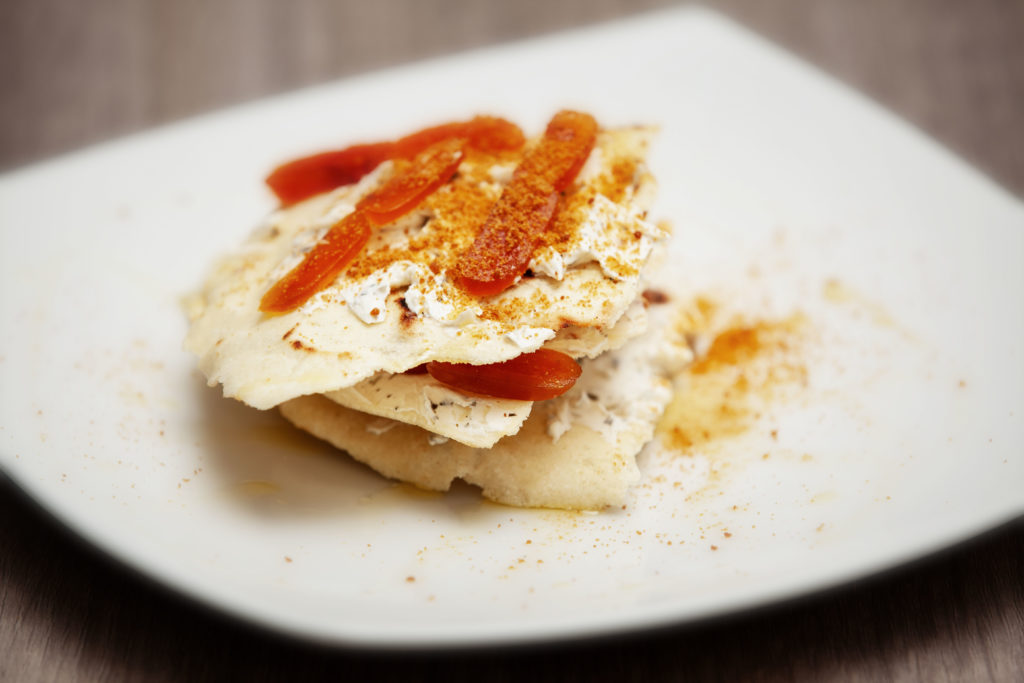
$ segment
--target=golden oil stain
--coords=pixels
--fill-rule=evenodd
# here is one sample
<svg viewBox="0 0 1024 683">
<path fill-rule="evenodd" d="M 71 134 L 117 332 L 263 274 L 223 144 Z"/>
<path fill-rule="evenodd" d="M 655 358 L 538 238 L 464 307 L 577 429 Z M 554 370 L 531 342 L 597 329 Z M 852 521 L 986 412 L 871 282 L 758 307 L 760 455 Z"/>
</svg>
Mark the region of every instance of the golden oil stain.
<svg viewBox="0 0 1024 683">
<path fill-rule="evenodd" d="M 837 279 L 831 278 L 824 281 L 822 293 L 826 300 L 835 303 L 847 303 L 855 301 L 859 298 L 856 294 Z"/>
<path fill-rule="evenodd" d="M 263 480 L 245 480 L 236 485 L 234 489 L 235 493 L 244 498 L 259 499 L 273 497 L 281 492 L 281 488 L 277 485 L 271 482 Z"/>
<path fill-rule="evenodd" d="M 698 296 L 691 302 L 681 308 L 675 325 L 688 336 L 693 336 L 708 332 L 719 311 L 720 306 L 708 297 Z"/>
<path fill-rule="evenodd" d="M 767 403 L 785 388 L 807 384 L 807 371 L 801 352 L 808 322 L 802 314 L 797 313 L 783 319 L 751 321 L 734 319 L 726 323 L 720 322 L 720 307 L 708 298 L 699 297 L 681 311 L 679 324 L 690 333 L 696 359 L 681 375 L 677 391 L 658 425 L 658 432 L 665 444 L 688 453 L 706 449 L 710 444 L 745 432 L 760 418 Z"/>
<path fill-rule="evenodd" d="M 849 286 L 834 278 L 830 278 L 824 281 L 822 288 L 822 295 L 825 300 L 834 304 L 843 305 L 862 310 L 874 324 L 884 328 L 889 328 L 897 331 L 909 338 L 913 338 L 913 335 L 903 328 L 888 312 L 883 305 L 873 300 Z"/>
<path fill-rule="evenodd" d="M 249 511 L 260 514 L 276 514 L 287 506 L 289 501 L 285 491 L 280 485 L 270 481 L 259 479 L 246 479 L 228 487 L 225 492 L 226 496 L 238 504 L 246 507 Z"/>
<path fill-rule="evenodd" d="M 245 430 L 245 436 L 264 447 L 271 448 L 297 455 L 321 455 L 327 452 L 331 452 L 324 444 L 307 433 L 294 427 L 283 419 L 275 421 L 268 421 L 253 425 Z"/>
<path fill-rule="evenodd" d="M 834 490 L 827 490 L 814 495 L 810 498 L 809 502 L 813 504 L 820 503 L 828 503 L 839 499 L 840 497 L 838 493 Z"/>
<path fill-rule="evenodd" d="M 410 504 L 420 504 L 428 506 L 441 504 L 444 500 L 444 492 L 433 491 L 417 487 L 411 484 L 389 481 L 383 486 L 361 497 L 358 502 L 360 506 L 381 506 L 389 508 L 397 503 Z"/>
</svg>

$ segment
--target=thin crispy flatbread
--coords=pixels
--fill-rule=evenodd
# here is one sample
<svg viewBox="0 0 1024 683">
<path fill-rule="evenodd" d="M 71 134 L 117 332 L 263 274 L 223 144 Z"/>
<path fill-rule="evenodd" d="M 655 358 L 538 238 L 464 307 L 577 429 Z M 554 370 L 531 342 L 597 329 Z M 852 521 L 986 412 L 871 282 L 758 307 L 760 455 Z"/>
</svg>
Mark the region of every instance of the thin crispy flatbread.
<svg viewBox="0 0 1024 683">
<path fill-rule="evenodd" d="M 193 322 L 184 346 L 197 354 L 210 384 L 223 384 L 225 394 L 264 410 L 296 396 L 345 389 L 382 372 L 396 374 L 432 360 L 481 364 L 503 361 L 538 348 L 566 327 L 594 329 L 598 343 L 640 294 L 641 271 L 655 245 L 667 235 L 644 218 L 654 181 L 642 163 L 651 131 L 637 128 L 602 132 L 584 171 L 564 200 L 566 222 L 573 224 L 573 237 L 563 244 L 545 245 L 535 252 L 534 277 L 526 277 L 502 294 L 484 301 L 467 296 L 454 284 L 445 267 L 472 242 L 478 222 L 501 191 L 501 179 L 492 166 L 464 161 L 455 180 L 426 199 L 418 211 L 381 230 L 373 239 L 391 241 L 361 255 L 336 282 L 291 313 L 270 316 L 259 312 L 259 299 L 341 217 L 390 172 L 389 161 L 359 183 L 314 198 L 274 215 L 239 251 L 221 260 L 188 310 Z M 386 267 L 372 269 L 373 259 L 398 253 Z M 618 186 L 615 202 L 601 193 Z M 581 260 L 566 263 L 573 253 Z"/>
</svg>

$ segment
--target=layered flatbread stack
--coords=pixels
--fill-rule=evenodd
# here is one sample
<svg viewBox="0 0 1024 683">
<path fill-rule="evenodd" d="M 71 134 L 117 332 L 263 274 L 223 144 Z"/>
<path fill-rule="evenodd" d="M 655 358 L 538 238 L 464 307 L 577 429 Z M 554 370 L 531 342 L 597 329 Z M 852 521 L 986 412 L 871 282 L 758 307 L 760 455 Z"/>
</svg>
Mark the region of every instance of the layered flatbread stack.
<svg viewBox="0 0 1024 683">
<path fill-rule="evenodd" d="M 325 192 L 315 183 L 296 197 L 277 192 L 289 204 L 273 214 L 239 251 L 221 260 L 189 307 L 191 326 L 185 346 L 196 354 L 211 385 L 222 384 L 226 395 L 259 409 L 277 408 L 290 421 L 386 475 L 430 490 L 446 490 L 456 477 L 481 488 L 486 498 L 512 505 L 594 510 L 620 503 L 640 476 L 635 460 L 671 395 L 671 378 L 691 357 L 681 330 L 672 324 L 670 307 L 654 305 L 644 295 L 646 268 L 669 234 L 646 219 L 655 184 L 643 161 L 652 132 L 647 128 L 591 129 L 588 145 L 585 115 L 560 111 L 541 137 L 526 142 L 509 135 L 492 145 L 462 126 L 501 121 L 484 117 L 438 129 L 404 150 L 400 140 L 366 160 L 360 178 Z M 320 275 L 318 284 L 295 283 L 324 260 L 325 245 L 341 243 L 346 238 L 344 266 Z M 442 168 L 428 186 L 421 183 L 427 168 Z M 366 243 L 350 249 L 351 234 L 360 234 Z M 401 200 L 380 209 L 397 190 Z M 576 370 L 563 377 L 567 362 Z"/>
</svg>

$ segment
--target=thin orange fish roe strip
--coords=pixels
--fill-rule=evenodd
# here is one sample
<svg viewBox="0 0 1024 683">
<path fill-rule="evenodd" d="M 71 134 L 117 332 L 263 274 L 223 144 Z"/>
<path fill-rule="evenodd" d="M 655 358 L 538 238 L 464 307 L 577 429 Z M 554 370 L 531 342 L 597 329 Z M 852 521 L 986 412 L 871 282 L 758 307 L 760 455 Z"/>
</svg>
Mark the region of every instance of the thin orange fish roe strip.
<svg viewBox="0 0 1024 683">
<path fill-rule="evenodd" d="M 384 161 L 393 158 L 396 152 L 394 142 L 356 145 L 342 150 L 324 152 L 294 160 L 278 167 L 264 180 L 283 206 L 288 206 L 308 198 L 357 181 Z"/>
<path fill-rule="evenodd" d="M 460 261 L 457 282 L 466 292 L 478 296 L 489 296 L 502 292 L 525 272 L 538 241 L 553 218 L 561 192 L 569 187 L 582 167 L 594 146 L 598 129 L 596 121 L 588 114 L 570 111 L 561 111 L 551 118 L 541 142 L 524 157 L 479 231 L 473 244 Z"/>
<path fill-rule="evenodd" d="M 425 129 L 403 137 L 395 143 L 396 157 L 411 158 L 428 147 L 443 140 L 457 138 L 465 139 L 469 148 L 488 153 L 493 153 L 520 149 L 525 143 L 525 138 L 520 128 L 514 124 L 502 118 L 486 116 L 477 116 L 469 121 L 445 124 Z"/>
<path fill-rule="evenodd" d="M 463 139 L 454 139 L 441 142 L 433 146 L 419 156 L 414 163 L 401 172 L 394 175 L 385 185 L 371 193 L 359 202 L 357 209 L 363 212 L 371 223 L 378 225 L 384 225 L 393 221 L 412 210 L 427 196 L 449 181 L 457 169 L 464 156 L 463 147 L 467 141 Z"/>
<path fill-rule="evenodd" d="M 434 379 L 455 389 L 485 396 L 530 401 L 545 400 L 561 395 L 570 389 L 581 374 L 581 367 L 571 356 L 552 350 L 540 349 L 531 353 L 526 353 L 504 362 L 482 365 L 460 364 L 433 362 L 427 364 L 427 370 Z"/>
<path fill-rule="evenodd" d="M 444 140 L 462 138 L 469 148 L 486 152 L 517 150 L 523 146 L 525 139 L 519 127 L 501 118 L 479 115 L 469 121 L 445 124 L 425 129 L 394 141 L 356 145 L 342 150 L 325 152 L 297 159 L 279 166 L 267 177 L 266 183 L 285 207 L 338 187 L 356 182 L 385 160 L 402 158 L 411 159 L 429 147 Z"/>
<path fill-rule="evenodd" d="M 269 313 L 283 313 L 294 310 L 330 284 L 360 253 L 370 237 L 372 226 L 388 223 L 409 212 L 451 178 L 463 157 L 462 140 L 447 140 L 430 147 L 419 155 L 406 170 L 397 173 L 381 187 L 361 200 L 354 211 L 333 226 L 300 263 L 270 288 L 261 300 L 259 310 Z"/>
<path fill-rule="evenodd" d="M 296 309 L 318 292 L 329 285 L 358 254 L 370 237 L 371 226 L 365 215 L 357 211 L 350 214 L 334 225 L 297 266 L 271 287 L 261 299 L 259 310 L 269 313 L 283 313 Z"/>
</svg>

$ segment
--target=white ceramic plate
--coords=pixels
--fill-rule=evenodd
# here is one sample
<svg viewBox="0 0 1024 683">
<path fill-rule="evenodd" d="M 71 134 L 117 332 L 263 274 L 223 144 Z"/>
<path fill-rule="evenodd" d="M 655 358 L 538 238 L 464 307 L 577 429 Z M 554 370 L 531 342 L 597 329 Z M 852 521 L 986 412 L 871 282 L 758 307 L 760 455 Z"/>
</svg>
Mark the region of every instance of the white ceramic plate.
<svg viewBox="0 0 1024 683">
<path fill-rule="evenodd" d="M 604 633 L 690 620 L 775 601 L 859 577 L 958 541 L 1021 514 L 1024 485 L 1024 211 L 1016 200 L 902 123 L 759 40 L 704 12 L 683 10 L 378 73 L 189 121 L 9 174 L 0 181 L 0 463 L 13 480 L 78 533 L 121 560 L 190 596 L 265 626 L 335 644 L 426 646 L 519 642 Z M 687 457 L 659 447 L 643 456 L 647 480 L 626 508 L 592 516 L 487 505 L 466 488 L 446 496 L 416 494 L 384 480 L 286 426 L 276 414 L 252 411 L 207 389 L 180 345 L 186 326 L 178 299 L 197 284 L 216 255 L 237 244 L 273 205 L 260 180 L 274 163 L 304 152 L 400 134 L 424 125 L 489 110 L 537 132 L 551 113 L 564 105 L 590 110 L 606 125 L 654 121 L 664 128 L 652 160 L 662 188 L 657 213 L 671 219 L 678 231 L 667 279 L 678 298 L 706 291 L 755 318 L 803 312 L 811 329 L 807 387 L 778 398 L 751 429 Z"/>
</svg>

